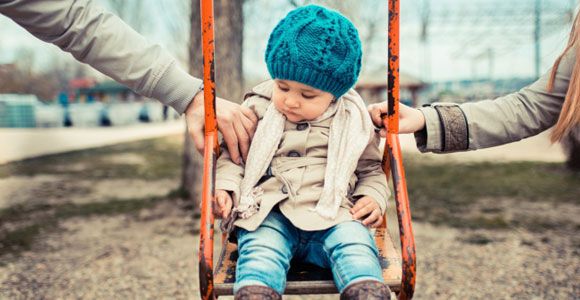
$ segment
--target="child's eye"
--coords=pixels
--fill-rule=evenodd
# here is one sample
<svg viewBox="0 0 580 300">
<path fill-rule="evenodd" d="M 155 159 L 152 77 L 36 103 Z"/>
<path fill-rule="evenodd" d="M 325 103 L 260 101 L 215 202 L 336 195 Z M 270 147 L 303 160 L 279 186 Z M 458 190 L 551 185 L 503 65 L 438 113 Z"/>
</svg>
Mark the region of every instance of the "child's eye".
<svg viewBox="0 0 580 300">
<path fill-rule="evenodd" d="M 279 89 L 285 92 L 288 92 L 289 90 L 289 88 L 278 86 Z"/>
<path fill-rule="evenodd" d="M 302 94 L 302 97 L 306 99 L 312 99 L 316 97 L 315 95 L 308 95 Z"/>
</svg>

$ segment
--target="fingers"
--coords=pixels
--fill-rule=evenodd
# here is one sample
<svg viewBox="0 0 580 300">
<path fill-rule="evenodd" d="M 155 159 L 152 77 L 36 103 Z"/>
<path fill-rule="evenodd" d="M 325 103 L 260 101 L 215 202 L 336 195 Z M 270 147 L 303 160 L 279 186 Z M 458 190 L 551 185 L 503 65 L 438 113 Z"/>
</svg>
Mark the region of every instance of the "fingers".
<svg viewBox="0 0 580 300">
<path fill-rule="evenodd" d="M 399 133 L 413 133 L 423 129 L 425 126 L 425 118 L 423 114 L 420 110 L 401 104 L 400 109 Z"/>
<path fill-rule="evenodd" d="M 382 115 L 383 113 L 387 113 L 388 108 L 387 106 L 387 102 L 381 102 L 383 103 L 379 103 L 373 104 L 368 106 L 368 110 L 372 120 L 374 124 L 378 127 L 382 127 L 383 125 L 381 114 Z"/>
<path fill-rule="evenodd" d="M 215 198 L 216 199 L 214 209 L 214 216 L 218 218 L 225 218 L 229 215 L 231 211 L 232 203 L 233 202 L 228 192 L 221 190 L 220 191 L 216 191 Z"/>
<path fill-rule="evenodd" d="M 222 218 L 227 218 L 230 214 L 232 206 L 232 200 L 230 196 L 228 195 L 224 204 L 224 206 L 222 212 Z"/>
<path fill-rule="evenodd" d="M 378 210 L 374 210 L 372 214 L 367 218 L 363 221 L 363 223 L 365 226 L 369 226 L 371 228 L 376 228 L 380 226 L 383 222 L 383 218 L 380 212 L 380 210 L 376 209 Z"/>
<path fill-rule="evenodd" d="M 366 206 L 367 203 L 363 201 L 365 199 L 363 198 L 361 199 L 359 199 L 350 210 L 350 212 L 353 216 L 354 219 L 354 214 L 358 211 L 365 206 Z"/>
<path fill-rule="evenodd" d="M 242 163 L 241 155 L 244 154 L 247 156 L 251 137 L 253 134 L 254 122 L 251 120 L 257 120 L 257 118 L 252 111 L 245 107 L 245 109 L 238 104 L 219 98 L 217 99 L 218 105 L 217 115 L 218 121 L 218 128 L 221 132 L 233 162 L 240 164 Z"/>
<path fill-rule="evenodd" d="M 381 128 L 379 133 L 381 137 L 386 138 L 387 132 L 387 131 L 384 127 L 382 128 Z"/>
<path fill-rule="evenodd" d="M 248 134 L 248 133 L 243 125 L 239 123 L 235 123 L 233 126 L 238 142 L 238 147 L 241 154 L 244 159 L 247 158 L 247 155 L 249 151 L 250 143 L 250 138 Z"/>
<path fill-rule="evenodd" d="M 203 152 L 204 146 L 204 120 L 203 115 L 204 113 L 203 106 L 196 106 L 190 105 L 186 113 L 186 121 L 188 132 L 193 141 L 196 148 L 199 152 Z"/>
<path fill-rule="evenodd" d="M 247 137 L 247 140 L 243 139 L 239 136 L 238 137 L 240 146 L 239 147 L 244 160 L 246 162 L 249 151 L 250 146 L 257 126 L 257 122 L 258 118 L 257 117 L 252 110 L 246 107 L 241 107 L 242 114 L 240 116 L 240 122 L 238 123 L 238 127 L 243 127 L 244 132 L 245 130 L 244 138 Z M 242 128 L 239 129 L 242 130 Z"/>
<path fill-rule="evenodd" d="M 257 124 L 258 120 L 258 118 L 254 112 L 254 111 L 247 107 L 243 107 L 242 105 L 241 110 L 242 112 L 245 117 L 251 121 L 253 125 Z"/>
<path fill-rule="evenodd" d="M 244 107 L 240 107 L 242 108 L 241 122 L 243 126 L 251 140 L 253 138 L 257 125 L 257 118 L 253 111 L 248 108 Z"/>
<path fill-rule="evenodd" d="M 203 126 L 197 127 L 197 126 L 190 129 L 189 130 L 189 134 L 193 141 L 196 148 L 198 152 L 203 153 L 204 149 L 204 137 Z"/>
<path fill-rule="evenodd" d="M 372 201 L 366 201 L 362 203 L 360 203 L 360 199 L 355 206 L 351 209 L 351 213 L 353 213 L 353 219 L 357 220 L 369 214 L 375 210 L 376 206 Z M 361 200 L 365 199 L 366 198 L 361 198 Z"/>
<path fill-rule="evenodd" d="M 363 220 L 362 219 L 362 224 L 366 226 L 368 226 L 373 223 L 380 217 L 380 213 L 377 209 L 373 209 L 369 215 Z"/>
<path fill-rule="evenodd" d="M 222 193 L 216 191 L 215 198 L 214 207 L 213 205 L 214 210 L 213 213 L 215 217 L 219 218 L 221 217 L 223 213 L 222 214 L 223 209 L 222 208 L 225 201 L 224 196 Z"/>
<path fill-rule="evenodd" d="M 221 132 L 231 157 L 232 161 L 238 164 L 242 163 L 241 162 L 240 152 L 238 146 L 238 140 L 236 132 L 234 126 L 230 123 L 226 123 L 228 124 L 222 122 L 221 126 L 218 122 Z"/>
</svg>

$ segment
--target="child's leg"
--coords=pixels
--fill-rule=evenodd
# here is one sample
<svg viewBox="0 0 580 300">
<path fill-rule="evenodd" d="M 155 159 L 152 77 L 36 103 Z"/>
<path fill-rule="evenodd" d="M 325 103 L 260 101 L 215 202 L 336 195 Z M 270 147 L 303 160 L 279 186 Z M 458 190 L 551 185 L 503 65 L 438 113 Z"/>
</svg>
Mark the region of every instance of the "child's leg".
<svg viewBox="0 0 580 300">
<path fill-rule="evenodd" d="M 298 240 L 298 230 L 280 213 L 273 211 L 256 230 L 251 232 L 240 228 L 238 230 L 238 248 L 239 256 L 236 269 L 236 282 L 234 286 L 234 293 L 244 286 L 257 285 L 267 286 L 275 290 L 280 294 L 283 294 L 286 284 L 287 272 L 290 266 L 290 262 L 296 249 Z"/>
<path fill-rule="evenodd" d="M 367 228 L 360 223 L 355 221 L 341 223 L 323 232 L 322 236 L 319 237 L 322 245 L 322 251 L 325 255 L 333 274 L 334 280 L 338 290 L 342 293 L 347 286 L 357 282 L 368 280 L 383 282 L 382 271 L 379 261 L 377 248 L 374 241 L 373 237 Z"/>
</svg>

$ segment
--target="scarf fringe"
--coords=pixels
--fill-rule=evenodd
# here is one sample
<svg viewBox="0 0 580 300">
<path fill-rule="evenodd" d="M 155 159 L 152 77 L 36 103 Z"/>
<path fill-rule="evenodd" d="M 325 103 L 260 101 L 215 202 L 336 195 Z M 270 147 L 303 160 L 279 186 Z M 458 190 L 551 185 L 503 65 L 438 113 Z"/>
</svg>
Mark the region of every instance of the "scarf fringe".
<svg viewBox="0 0 580 300">
<path fill-rule="evenodd" d="M 260 205 L 261 201 L 261 197 L 264 193 L 263 188 L 259 186 L 252 189 L 252 190 L 248 196 L 242 196 L 240 200 L 240 204 L 234 208 L 234 212 L 237 212 L 239 217 L 243 219 L 246 219 L 258 212 Z"/>
</svg>

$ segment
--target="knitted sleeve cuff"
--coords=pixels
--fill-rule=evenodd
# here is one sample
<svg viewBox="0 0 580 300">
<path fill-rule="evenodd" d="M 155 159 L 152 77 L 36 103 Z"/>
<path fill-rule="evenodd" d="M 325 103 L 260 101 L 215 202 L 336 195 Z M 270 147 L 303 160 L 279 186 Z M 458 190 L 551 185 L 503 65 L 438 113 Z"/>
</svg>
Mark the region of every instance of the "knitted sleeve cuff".
<svg viewBox="0 0 580 300">
<path fill-rule="evenodd" d="M 151 91 L 152 97 L 158 99 L 166 105 L 173 107 L 180 114 L 184 113 L 189 104 L 202 87 L 202 80 L 195 78 L 180 68 L 174 60 L 160 77 L 157 83 Z"/>
<path fill-rule="evenodd" d="M 469 133 L 467 120 L 464 113 L 459 106 L 455 104 L 447 105 L 436 105 L 419 109 L 425 115 L 426 125 L 424 130 L 415 134 L 418 149 L 423 152 L 435 152 L 442 153 L 447 152 L 464 151 L 469 149 Z"/>
</svg>

